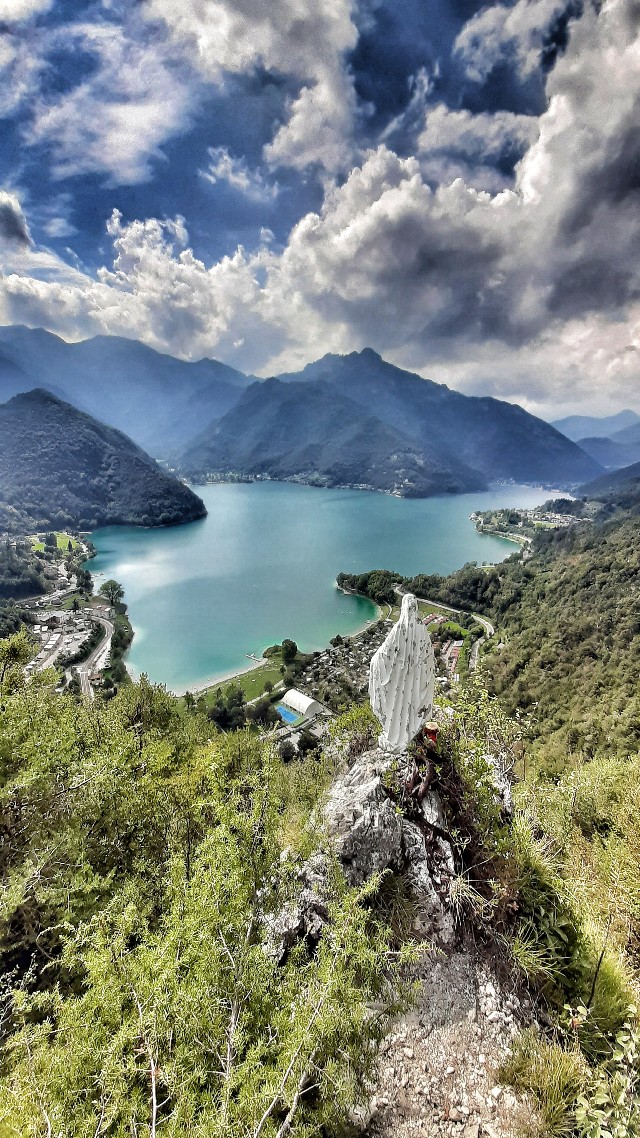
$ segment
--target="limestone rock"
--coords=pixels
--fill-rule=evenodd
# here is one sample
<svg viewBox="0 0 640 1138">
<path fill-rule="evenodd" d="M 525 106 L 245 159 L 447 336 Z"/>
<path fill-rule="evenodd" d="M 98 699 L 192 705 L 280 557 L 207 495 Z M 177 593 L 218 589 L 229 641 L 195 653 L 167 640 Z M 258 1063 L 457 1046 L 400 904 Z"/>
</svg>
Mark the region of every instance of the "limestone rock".
<svg viewBox="0 0 640 1138">
<path fill-rule="evenodd" d="M 389 797 L 383 781 L 392 764 L 390 756 L 375 750 L 365 752 L 359 756 L 353 766 L 335 780 L 331 788 L 325 808 L 324 816 L 332 845 L 344 868 L 347 879 L 353 885 L 360 885 L 374 873 L 389 868 L 399 870 L 402 862 L 402 817 Z"/>
<path fill-rule="evenodd" d="M 301 940 L 305 939 L 313 943 L 318 943 L 329 915 L 327 903 L 328 892 L 328 876 L 327 857 L 320 852 L 309 858 L 298 870 L 299 892 L 295 900 L 288 903 L 275 915 L 265 918 L 268 931 L 267 950 L 279 963 L 283 961 L 292 947 Z"/>
<path fill-rule="evenodd" d="M 379 750 L 364 752 L 345 773 L 334 781 L 325 808 L 325 820 L 332 846 L 342 864 L 349 884 L 360 885 L 374 873 L 387 869 L 405 874 L 418 908 L 416 933 L 449 944 L 453 937 L 453 923 L 448 908 L 448 884 L 454 872 L 452 850 L 440 832 L 445 825 L 441 803 L 436 792 L 429 792 L 419 805 L 420 823 L 406 819 L 391 798 L 385 782 L 391 775 L 395 759 Z"/>
</svg>

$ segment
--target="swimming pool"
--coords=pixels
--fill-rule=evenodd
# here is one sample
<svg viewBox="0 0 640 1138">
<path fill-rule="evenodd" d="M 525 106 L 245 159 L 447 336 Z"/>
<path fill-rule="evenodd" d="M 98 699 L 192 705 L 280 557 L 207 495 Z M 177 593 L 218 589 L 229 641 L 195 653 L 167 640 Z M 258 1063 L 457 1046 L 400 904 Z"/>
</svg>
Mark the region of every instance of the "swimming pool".
<svg viewBox="0 0 640 1138">
<path fill-rule="evenodd" d="M 277 712 L 286 723 L 291 724 L 295 722 L 299 718 L 298 714 L 282 704 L 278 704 L 276 707 Z"/>
</svg>

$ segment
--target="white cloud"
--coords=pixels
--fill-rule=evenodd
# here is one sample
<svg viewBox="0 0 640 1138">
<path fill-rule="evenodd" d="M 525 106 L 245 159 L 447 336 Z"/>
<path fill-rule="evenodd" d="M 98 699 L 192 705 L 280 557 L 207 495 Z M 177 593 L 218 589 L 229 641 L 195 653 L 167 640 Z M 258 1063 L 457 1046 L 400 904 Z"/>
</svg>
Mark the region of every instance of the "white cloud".
<svg viewBox="0 0 640 1138">
<path fill-rule="evenodd" d="M 159 156 L 161 145 L 187 123 L 193 104 L 193 91 L 154 42 L 143 43 L 115 24 L 94 24 L 67 25 L 58 35 L 67 50 L 71 44 L 98 57 L 98 68 L 88 78 L 56 100 L 36 100 L 33 120 L 25 133 L 28 144 L 46 143 L 51 147 L 54 175 L 62 178 L 88 172 L 107 173 L 116 184 L 134 184 L 151 176 L 150 158 Z"/>
<path fill-rule="evenodd" d="M 44 63 L 38 41 L 29 37 L 18 37 L 13 30 L 0 31 L 0 117 L 6 117 L 13 114 L 37 86 Z"/>
<path fill-rule="evenodd" d="M 316 162 L 332 173 L 343 168 L 353 154 L 353 124 L 356 102 L 352 79 L 345 69 L 345 54 L 357 44 L 357 30 L 353 21 L 351 0 L 243 0 L 183 0 L 179 5 L 172 0 L 146 0 L 143 11 L 149 21 L 159 21 L 166 27 L 175 45 L 179 46 L 207 79 L 222 86 L 226 73 L 245 74 L 261 68 L 297 78 L 302 84 L 299 94 L 289 104 L 287 121 L 280 127 L 265 153 L 268 162 L 301 168 Z"/>
<path fill-rule="evenodd" d="M 428 108 L 424 116 L 424 125 L 417 139 L 416 152 L 424 176 L 430 181 L 437 183 L 450 183 L 460 176 L 477 188 L 496 191 L 511 183 L 512 179 L 500 174 L 496 164 L 502 156 L 518 157 L 537 137 L 540 126 L 536 117 L 502 111 L 474 114 L 466 110 L 452 110 L 442 103 Z"/>
<path fill-rule="evenodd" d="M 484 82 L 495 66 L 506 59 L 514 61 L 523 77 L 533 74 L 539 66 L 544 34 L 554 20 L 566 9 L 567 0 L 518 0 L 514 6 L 508 6 L 499 4 L 483 9 L 467 23 L 458 36 L 454 48 L 464 63 L 467 77 L 476 82 Z"/>
<path fill-rule="evenodd" d="M 205 170 L 200 171 L 201 177 L 213 184 L 223 181 L 246 197 L 255 201 L 265 201 L 274 200 L 278 194 L 278 186 L 274 183 L 268 183 L 259 171 L 251 170 L 244 159 L 233 157 L 227 147 L 213 147 L 208 150 L 210 166 Z"/>
<path fill-rule="evenodd" d="M 0 0 L 0 23 L 10 24 L 27 21 L 50 10 L 53 5 L 53 0 Z"/>
</svg>

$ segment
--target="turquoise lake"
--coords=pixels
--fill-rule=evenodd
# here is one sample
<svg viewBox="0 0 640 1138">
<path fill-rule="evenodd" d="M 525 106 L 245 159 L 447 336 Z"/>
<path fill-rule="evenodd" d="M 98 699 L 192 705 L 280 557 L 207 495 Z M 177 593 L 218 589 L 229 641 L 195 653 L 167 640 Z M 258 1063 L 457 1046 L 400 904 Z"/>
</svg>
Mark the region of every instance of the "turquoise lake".
<svg viewBox="0 0 640 1138">
<path fill-rule="evenodd" d="M 289 636 L 305 651 L 325 646 L 332 635 L 354 633 L 376 614 L 374 607 L 367 599 L 343 595 L 335 587 L 336 574 L 385 567 L 406 574 L 452 571 L 469 561 L 498 562 L 514 552 L 514 544 L 477 533 L 469 513 L 499 505 L 533 506 L 553 495 L 551 491 L 522 486 L 498 486 L 486 492 L 449 497 L 409 500 L 355 490 L 327 490 L 286 483 L 264 482 L 249 484 L 219 484 L 195 488 L 207 505 L 208 518 L 188 525 L 161 529 L 108 526 L 91 534 L 99 555 L 87 565 L 97 579 L 114 578 L 123 584 L 135 638 L 126 662 L 134 676 L 143 673 L 179 693 L 248 666 L 247 656 Z"/>
</svg>

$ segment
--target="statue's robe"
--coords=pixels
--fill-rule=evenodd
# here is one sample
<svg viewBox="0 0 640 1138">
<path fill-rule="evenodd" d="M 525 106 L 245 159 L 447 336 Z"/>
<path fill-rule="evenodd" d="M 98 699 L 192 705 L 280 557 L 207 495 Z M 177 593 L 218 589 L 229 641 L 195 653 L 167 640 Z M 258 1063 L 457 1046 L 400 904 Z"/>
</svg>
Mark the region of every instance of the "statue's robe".
<svg viewBox="0 0 640 1138">
<path fill-rule="evenodd" d="M 435 682 L 435 662 L 432 644 L 428 630 L 418 617 L 418 606 L 414 595 L 406 594 L 403 598 L 399 619 L 371 660 L 369 678 L 369 693 L 372 708 L 383 728 L 378 743 L 382 750 L 398 754 L 404 752 L 424 723 L 432 717 Z"/>
</svg>

